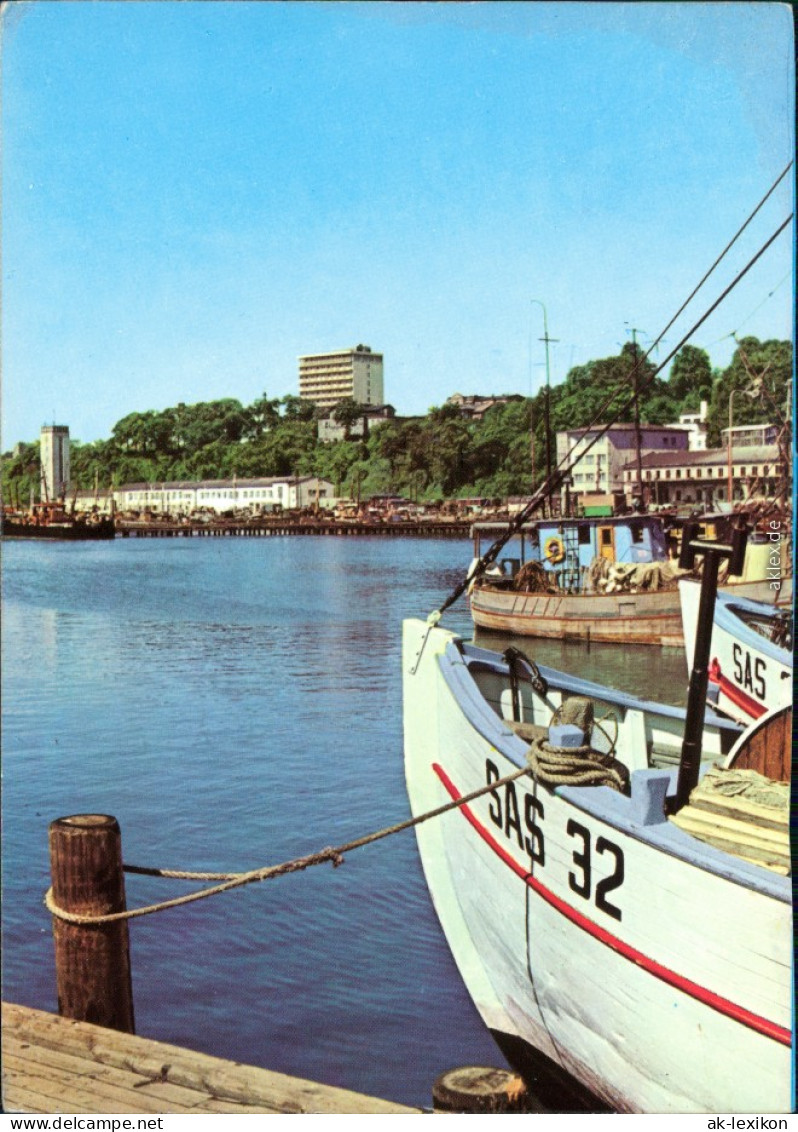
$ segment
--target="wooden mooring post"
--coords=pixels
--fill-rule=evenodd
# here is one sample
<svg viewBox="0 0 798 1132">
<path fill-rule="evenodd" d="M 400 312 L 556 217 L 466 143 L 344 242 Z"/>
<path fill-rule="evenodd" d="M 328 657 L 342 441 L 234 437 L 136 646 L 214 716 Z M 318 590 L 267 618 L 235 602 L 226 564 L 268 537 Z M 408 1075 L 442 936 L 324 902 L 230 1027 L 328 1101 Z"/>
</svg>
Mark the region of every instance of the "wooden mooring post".
<svg viewBox="0 0 798 1132">
<path fill-rule="evenodd" d="M 128 1033 L 135 1033 L 127 920 L 101 924 L 71 923 L 54 914 L 53 921 L 59 1015 Z M 53 900 L 56 907 L 67 913 L 88 916 L 106 915 L 126 910 L 120 829 L 116 818 L 106 815 L 86 814 L 59 818 L 49 825 L 49 843 Z"/>
</svg>

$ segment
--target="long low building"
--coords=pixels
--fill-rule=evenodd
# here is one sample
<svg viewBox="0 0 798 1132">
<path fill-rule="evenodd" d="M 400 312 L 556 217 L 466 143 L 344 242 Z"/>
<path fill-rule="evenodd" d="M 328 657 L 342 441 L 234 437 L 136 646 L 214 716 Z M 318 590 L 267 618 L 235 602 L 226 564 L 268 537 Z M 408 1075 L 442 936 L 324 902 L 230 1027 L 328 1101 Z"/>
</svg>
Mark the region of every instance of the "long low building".
<svg viewBox="0 0 798 1132">
<path fill-rule="evenodd" d="M 645 500 L 648 505 L 695 504 L 711 509 L 717 502 L 729 500 L 729 449 L 719 448 L 699 451 L 655 452 L 644 455 L 641 460 L 642 482 Z M 732 501 L 774 497 L 779 493 L 784 467 L 777 444 L 733 447 L 731 454 Z M 633 497 L 638 475 L 636 461 L 625 464 L 623 472 L 625 492 L 628 500 Z"/>
<path fill-rule="evenodd" d="M 334 485 L 329 481 L 310 476 L 293 476 L 219 480 L 177 481 L 124 484 L 110 492 L 78 491 L 75 495 L 75 510 L 109 512 L 112 506 L 118 512 L 147 512 L 155 514 L 188 515 L 205 512 L 219 514 L 230 511 L 249 511 L 254 513 L 309 507 L 317 504 L 322 507 L 334 506 Z"/>
</svg>

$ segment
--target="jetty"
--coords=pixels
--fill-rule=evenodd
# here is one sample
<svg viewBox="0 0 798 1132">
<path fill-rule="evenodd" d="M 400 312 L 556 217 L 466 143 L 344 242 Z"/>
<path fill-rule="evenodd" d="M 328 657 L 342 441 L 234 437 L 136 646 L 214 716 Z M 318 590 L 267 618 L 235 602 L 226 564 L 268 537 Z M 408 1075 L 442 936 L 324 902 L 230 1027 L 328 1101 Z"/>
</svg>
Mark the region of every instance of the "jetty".
<svg viewBox="0 0 798 1132">
<path fill-rule="evenodd" d="M 134 1113 L 141 1114 L 329 1114 L 421 1113 L 420 1109 L 253 1066 L 233 1062 L 180 1047 L 15 1004 L 2 1003 L 2 1095 L 4 1112 L 32 1114 Z"/>
<path fill-rule="evenodd" d="M 205 523 L 188 522 L 140 521 L 116 520 L 116 537 L 131 538 L 272 537 L 301 536 L 362 537 L 465 538 L 469 536 L 470 525 L 468 521 L 402 522 L 353 522 L 319 519 L 299 520 L 230 520 Z"/>
</svg>

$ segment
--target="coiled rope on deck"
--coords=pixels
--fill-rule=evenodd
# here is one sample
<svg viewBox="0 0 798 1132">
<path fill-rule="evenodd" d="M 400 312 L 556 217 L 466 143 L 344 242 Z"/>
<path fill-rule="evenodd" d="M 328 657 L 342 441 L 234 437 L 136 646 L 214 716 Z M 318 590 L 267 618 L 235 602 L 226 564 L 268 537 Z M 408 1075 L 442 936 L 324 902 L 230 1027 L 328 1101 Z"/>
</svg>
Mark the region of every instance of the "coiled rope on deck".
<svg viewBox="0 0 798 1132">
<path fill-rule="evenodd" d="M 582 733 L 583 743 L 574 747 L 558 746 L 550 742 L 548 736 L 533 736 L 527 754 L 527 761 L 536 779 L 548 785 L 596 786 L 605 785 L 624 793 L 628 787 L 629 777 L 627 768 L 614 757 L 618 734 L 618 720 L 609 714 L 595 720 L 593 702 L 584 697 L 575 696 L 563 701 L 552 716 L 552 725 L 567 723 Z M 588 740 L 595 727 L 609 743 L 609 749 L 605 752 L 594 749 Z M 615 723 L 615 736 L 612 740 L 601 723 L 610 720 Z"/>
<path fill-rule="evenodd" d="M 617 769 L 619 765 L 611 754 L 604 754 L 593 749 L 588 745 L 571 748 L 553 746 L 545 739 L 541 737 L 532 740 L 527 755 L 529 766 L 537 780 L 550 785 L 606 785 L 625 793 L 628 779 Z"/>
<path fill-rule="evenodd" d="M 268 866 L 242 873 L 223 873 L 193 872 L 122 865 L 125 872 L 151 876 L 198 881 L 218 880 L 223 882 L 200 891 L 138 908 L 99 915 L 71 913 L 59 907 L 54 900 L 52 888 L 47 889 L 43 902 L 51 914 L 68 923 L 86 926 L 97 926 L 136 918 L 184 905 L 254 883 L 295 872 L 329 861 L 336 867 L 344 863 L 344 854 L 440 816 L 531 772 L 527 765 L 498 780 L 422 814 L 376 831 L 338 847 L 328 847 L 314 853 L 272 866 Z"/>
</svg>

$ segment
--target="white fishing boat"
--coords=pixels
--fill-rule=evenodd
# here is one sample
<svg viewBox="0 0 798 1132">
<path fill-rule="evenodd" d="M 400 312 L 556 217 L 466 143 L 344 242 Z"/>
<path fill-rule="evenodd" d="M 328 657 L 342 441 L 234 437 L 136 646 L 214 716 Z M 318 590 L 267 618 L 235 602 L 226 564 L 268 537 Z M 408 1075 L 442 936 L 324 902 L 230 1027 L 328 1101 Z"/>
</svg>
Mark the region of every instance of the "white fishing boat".
<svg viewBox="0 0 798 1132">
<path fill-rule="evenodd" d="M 789 840 L 791 706 L 772 710 L 747 729 L 706 708 L 712 611 L 721 556 L 736 573 L 745 554 L 745 534 L 738 531 L 730 547 L 684 539 L 681 560 L 688 570 L 699 552 L 705 556 L 694 659 L 687 709 L 663 706 L 536 666 L 512 648 L 500 657 L 438 627 L 439 614 L 405 624 L 403 650 L 405 770 L 411 808 L 418 819 L 449 802 L 451 808 L 417 825 L 418 846 L 430 893 L 454 958 L 480 1014 L 510 1061 L 539 1092 L 569 1079 L 567 1105 L 646 1113 L 787 1112 L 792 1110 L 792 899 Z"/>
<path fill-rule="evenodd" d="M 676 788 L 677 771 L 666 764 L 677 757 L 686 714 L 540 669 L 548 687 L 515 677 L 507 661 L 423 621 L 407 621 L 403 635 L 405 774 L 414 816 L 487 787 L 486 793 L 416 829 L 421 860 L 438 917 L 468 991 L 504 1054 L 540 1093 L 567 1073 L 599 1103 L 619 1112 L 791 1112 L 792 1024 L 792 883 L 772 861 L 757 864 L 686 831 L 675 820 L 666 816 L 666 801 Z M 528 769 L 527 758 L 562 708 L 591 704 L 594 722 L 585 742 L 606 756 L 592 762 L 586 779 L 603 785 L 559 785 Z M 716 760 L 733 736 L 710 712 L 704 733 L 704 755 Z M 781 832 L 776 864 L 782 871 L 788 861 L 786 811 L 764 821 Z M 752 859 L 763 853 L 748 814 L 736 835 Z M 573 1081 L 567 1087 L 574 1107 L 591 1108 L 591 1098 L 575 1098 Z M 721 762 L 734 766 L 735 748 Z M 738 752 L 750 737 L 737 739 Z"/>
<path fill-rule="evenodd" d="M 787 706 L 793 702 L 793 628 L 791 611 L 743 598 L 734 593 L 719 591 L 715 603 L 711 643 L 708 694 L 719 709 L 747 723 L 764 715 L 769 708 Z M 688 671 L 692 665 L 695 646 L 700 584 L 694 580 L 682 579 L 679 586 Z"/>
</svg>

